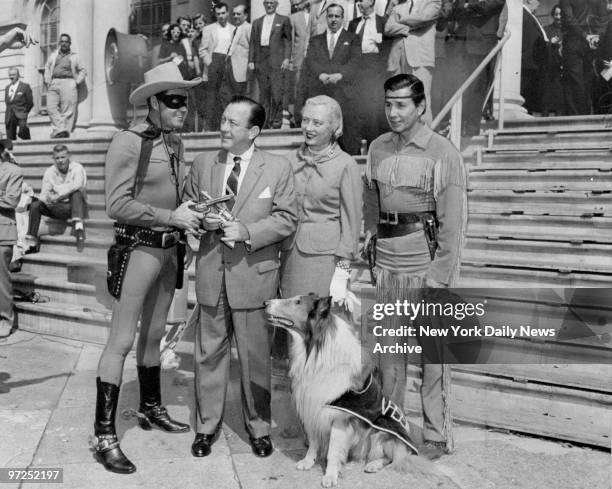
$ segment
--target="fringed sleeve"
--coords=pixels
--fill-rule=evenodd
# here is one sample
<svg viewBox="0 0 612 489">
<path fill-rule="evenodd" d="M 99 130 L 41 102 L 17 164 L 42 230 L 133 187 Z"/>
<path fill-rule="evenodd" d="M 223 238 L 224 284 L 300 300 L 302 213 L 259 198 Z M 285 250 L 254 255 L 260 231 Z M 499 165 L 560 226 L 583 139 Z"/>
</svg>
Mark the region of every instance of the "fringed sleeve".
<svg viewBox="0 0 612 489">
<path fill-rule="evenodd" d="M 429 267 L 427 277 L 432 280 L 452 287 L 458 278 L 461 261 L 461 254 L 464 247 L 468 216 L 467 203 L 467 172 L 460 155 L 454 148 L 449 148 L 445 155 L 437 161 L 434 170 L 434 196 L 436 203 L 436 210 L 439 223 L 438 240 L 438 248 L 435 256 Z"/>
</svg>

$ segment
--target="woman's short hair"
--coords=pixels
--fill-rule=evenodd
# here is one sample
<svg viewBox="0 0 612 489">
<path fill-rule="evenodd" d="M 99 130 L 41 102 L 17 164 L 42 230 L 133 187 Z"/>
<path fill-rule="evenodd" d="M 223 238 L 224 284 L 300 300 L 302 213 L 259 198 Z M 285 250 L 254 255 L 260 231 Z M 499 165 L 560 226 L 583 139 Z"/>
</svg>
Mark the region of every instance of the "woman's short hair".
<svg viewBox="0 0 612 489">
<path fill-rule="evenodd" d="M 334 99 L 326 95 L 319 95 L 307 99 L 302 110 L 308 105 L 318 105 L 327 107 L 330 117 L 332 126 L 334 130 L 333 135 L 333 139 L 336 140 L 342 136 L 343 132 L 343 117 L 341 108 L 338 102 Z"/>
</svg>

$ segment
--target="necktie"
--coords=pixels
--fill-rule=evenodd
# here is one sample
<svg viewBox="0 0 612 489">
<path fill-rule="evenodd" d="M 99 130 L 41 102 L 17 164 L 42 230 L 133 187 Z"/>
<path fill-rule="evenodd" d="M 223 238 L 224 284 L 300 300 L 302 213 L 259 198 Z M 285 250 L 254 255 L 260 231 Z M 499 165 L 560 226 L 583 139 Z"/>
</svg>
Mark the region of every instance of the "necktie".
<svg viewBox="0 0 612 489">
<path fill-rule="evenodd" d="M 359 34 L 363 34 L 365 33 L 365 29 L 367 22 L 369 18 L 369 16 L 364 16 L 363 18 L 363 22 L 361 28 L 359 32 Z"/>
<path fill-rule="evenodd" d="M 330 38 L 329 51 L 329 58 L 332 59 L 336 41 L 336 34 L 332 33 Z"/>
<path fill-rule="evenodd" d="M 238 179 L 240 174 L 241 168 L 240 166 L 241 158 L 242 157 L 237 156 L 233 157 L 234 165 L 230 174 L 227 181 L 227 186 L 230 191 L 235 195 L 237 195 L 238 189 Z M 228 206 L 229 208 L 233 207 L 234 201 L 229 201 Z"/>
<path fill-rule="evenodd" d="M 15 83 L 16 84 L 12 84 L 9 89 L 9 98 L 12 100 L 15 94 L 16 90 L 16 88 L 17 84 Z"/>
</svg>

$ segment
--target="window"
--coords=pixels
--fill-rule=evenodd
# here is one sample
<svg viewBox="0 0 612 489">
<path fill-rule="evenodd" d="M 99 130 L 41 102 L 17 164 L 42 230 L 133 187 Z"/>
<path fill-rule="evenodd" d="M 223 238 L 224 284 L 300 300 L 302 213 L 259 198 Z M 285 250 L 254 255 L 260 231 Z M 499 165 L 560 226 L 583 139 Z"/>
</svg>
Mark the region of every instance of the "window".
<svg viewBox="0 0 612 489">
<path fill-rule="evenodd" d="M 147 36 L 154 44 L 161 40 L 161 25 L 171 22 L 171 0 L 142 0 L 133 4 L 130 16 L 130 34 L 142 34 Z"/>
</svg>

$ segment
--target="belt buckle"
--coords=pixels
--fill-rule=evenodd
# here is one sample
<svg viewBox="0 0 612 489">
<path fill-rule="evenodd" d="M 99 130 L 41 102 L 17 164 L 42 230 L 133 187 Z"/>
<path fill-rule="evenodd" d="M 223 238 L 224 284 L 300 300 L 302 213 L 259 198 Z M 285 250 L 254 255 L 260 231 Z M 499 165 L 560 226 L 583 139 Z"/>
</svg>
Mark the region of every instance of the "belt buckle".
<svg viewBox="0 0 612 489">
<path fill-rule="evenodd" d="M 178 241 L 177 233 L 175 232 L 164 232 L 162 235 L 162 241 L 161 239 L 162 248 L 169 248 L 177 244 L 179 240 Z"/>
<path fill-rule="evenodd" d="M 386 215 L 387 217 L 386 222 L 391 225 L 399 225 L 398 214 L 397 212 L 388 212 L 387 210 Z M 390 218 L 390 216 L 393 216 L 393 219 Z"/>
</svg>

